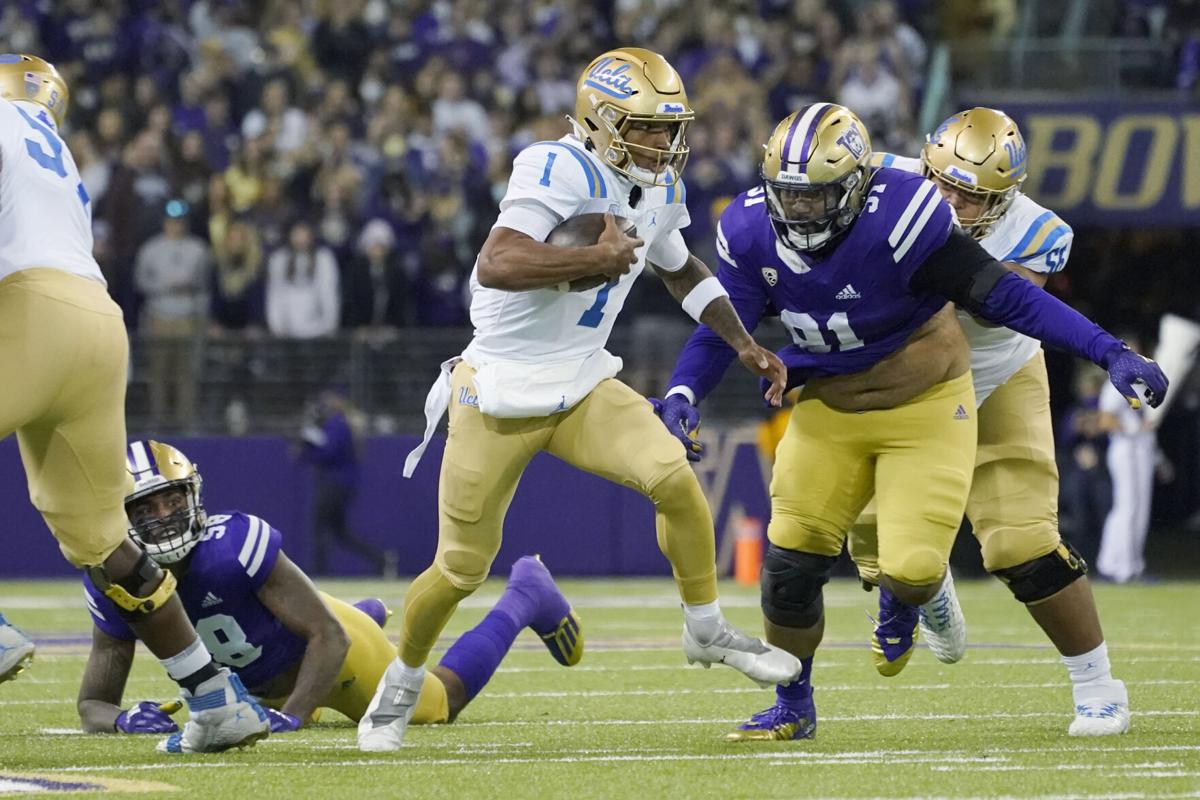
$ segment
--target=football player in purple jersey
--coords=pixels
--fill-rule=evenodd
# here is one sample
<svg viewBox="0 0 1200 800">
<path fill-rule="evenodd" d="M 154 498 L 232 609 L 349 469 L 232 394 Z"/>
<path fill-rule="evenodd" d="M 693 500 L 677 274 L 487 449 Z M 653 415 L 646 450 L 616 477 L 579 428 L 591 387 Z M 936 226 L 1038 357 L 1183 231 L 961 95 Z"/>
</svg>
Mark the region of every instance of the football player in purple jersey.
<svg viewBox="0 0 1200 800">
<path fill-rule="evenodd" d="M 953 211 L 932 182 L 911 172 L 869 166 L 870 144 L 865 126 L 851 110 L 832 103 L 814 103 L 784 118 L 767 143 L 759 185 L 736 198 L 721 216 L 717 237 L 721 266 L 718 276 L 747 330 L 753 331 L 765 316 L 779 316 L 794 342 L 780 353 L 789 370 L 789 386 L 804 386 L 778 450 L 771 483 L 772 513 L 762 574 L 762 607 L 768 641 L 798 656 L 804 666 L 799 681 L 777 688 L 776 703 L 729 734 L 731 740 L 811 738 L 817 725 L 811 683 L 812 660 L 824 632 L 822 590 L 851 526 L 873 493 L 877 503 L 881 605 L 871 645 L 877 669 L 886 676 L 898 673 L 912 653 L 920 606 L 937 594 L 964 510 L 975 459 L 977 425 L 968 346 L 953 305 L 1098 363 L 1131 404 L 1141 403 L 1134 382 L 1143 382 L 1145 400 L 1153 407 L 1164 398 L 1168 382 L 1156 365 L 1029 281 L 1005 268 L 956 225 Z M 702 324 L 684 347 L 658 413 L 681 442 L 700 424 L 696 405 L 717 384 L 735 354 Z M 1076 553 L 1064 547 L 1000 575 L 1019 599 L 1073 582 L 1084 570 Z"/>
<path fill-rule="evenodd" d="M 370 599 L 351 605 L 320 592 L 282 550 L 280 533 L 258 517 L 239 512 L 208 516 L 201 502 L 201 477 L 193 464 L 174 447 L 154 441 L 134 441 L 129 447 L 129 465 L 135 488 L 126 501 L 131 537 L 158 563 L 175 575 L 184 609 L 217 661 L 231 669 L 267 709 L 272 732 L 292 731 L 313 720 L 318 709 L 329 707 L 358 722 L 396 651 L 381 629 L 390 614 L 380 599 Z M 514 564 L 506 590 L 480 624 L 460 637 L 426 676 L 413 719 L 420 723 L 451 722 L 488 681 L 524 626 L 536 631 L 558 662 L 571 667 L 583 654 L 579 622 L 548 571 L 536 557 L 524 557 Z M 178 729 L 170 716 L 180 705 L 146 700 L 124 707 L 123 696 L 138 639 L 111 601 L 85 578 L 85 596 L 93 621 L 93 644 L 80 689 L 77 709 L 87 732 L 172 733 Z M 178 733 L 172 734 L 167 748 L 178 747 Z"/>
</svg>

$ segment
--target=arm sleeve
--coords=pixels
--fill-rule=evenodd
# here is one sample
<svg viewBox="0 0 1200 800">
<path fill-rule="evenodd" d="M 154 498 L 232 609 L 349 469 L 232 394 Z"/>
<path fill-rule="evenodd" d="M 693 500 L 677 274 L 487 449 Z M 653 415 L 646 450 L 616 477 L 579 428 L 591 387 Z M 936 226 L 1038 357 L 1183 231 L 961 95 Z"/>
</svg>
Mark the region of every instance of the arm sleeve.
<svg viewBox="0 0 1200 800">
<path fill-rule="evenodd" d="M 647 261 L 666 272 L 677 272 L 685 266 L 688 260 L 689 251 L 680 231 L 676 229 L 666 236 L 661 236 L 652 244 L 647 253 Z"/>
<path fill-rule="evenodd" d="M 281 550 L 281 533 L 261 519 L 252 515 L 243 515 L 246 523 L 241 539 L 231 539 L 230 546 L 236 551 L 237 563 L 232 568 L 239 579 L 248 581 L 252 589 L 256 592 L 266 582 Z"/>
<path fill-rule="evenodd" d="M 722 338 L 706 325 L 700 324 L 682 349 L 668 387 L 685 387 L 693 393 L 693 402 L 698 403 L 717 386 L 736 353 Z M 769 306 L 769 298 L 761 280 L 747 268 L 740 267 L 732 254 L 720 224 L 718 224 L 718 251 L 720 267 L 716 277 L 729 293 L 729 299 L 747 331 L 754 332 Z"/>
<path fill-rule="evenodd" d="M 956 230 L 946 243 L 922 263 L 910 282 L 911 288 L 941 295 L 973 313 L 1105 367 L 1112 354 L 1122 349 L 1121 343 L 1093 322 L 1029 281 L 1005 268 L 964 232 Z"/>
<path fill-rule="evenodd" d="M 94 625 L 108 635 L 116 639 L 127 641 L 135 641 L 137 636 L 122 618 L 116 605 L 93 585 L 90 580 L 85 577 L 83 582 L 85 600 Z"/>
<path fill-rule="evenodd" d="M 608 187 L 601 172 L 585 153 L 574 146 L 559 142 L 544 142 L 529 146 L 516 157 L 505 195 L 500 204 L 500 213 L 493 227 L 506 227 L 527 235 L 542 242 L 559 223 L 582 212 L 589 199 L 609 196 Z"/>
</svg>

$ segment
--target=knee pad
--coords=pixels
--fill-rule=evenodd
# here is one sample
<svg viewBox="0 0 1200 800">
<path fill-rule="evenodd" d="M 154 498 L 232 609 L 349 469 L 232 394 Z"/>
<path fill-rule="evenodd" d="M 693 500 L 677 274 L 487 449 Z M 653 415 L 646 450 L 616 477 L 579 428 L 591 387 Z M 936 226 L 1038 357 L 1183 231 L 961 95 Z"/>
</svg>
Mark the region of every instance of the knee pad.
<svg viewBox="0 0 1200 800">
<path fill-rule="evenodd" d="M 1074 547 L 1064 540 L 1054 551 L 1017 566 L 995 570 L 993 574 L 1006 584 L 1017 600 L 1026 604 L 1035 603 L 1048 598 L 1065 588 L 1079 578 L 1087 574 L 1086 562 Z"/>
<path fill-rule="evenodd" d="M 929 547 L 914 547 L 887 565 L 880 564 L 879 573 L 901 583 L 913 586 L 926 586 L 940 581 L 945 572 L 946 556 L 935 548 Z"/>
<path fill-rule="evenodd" d="M 765 617 L 776 625 L 793 628 L 810 628 L 820 620 L 823 612 L 822 588 L 829 579 L 836 557 L 819 555 L 786 549 L 770 544 L 764 558 L 761 576 L 761 606 Z"/>
<path fill-rule="evenodd" d="M 446 579 L 456 588 L 472 592 L 486 580 L 495 554 L 488 555 L 474 550 L 456 548 L 446 550 L 438 557 L 438 566 Z"/>
<path fill-rule="evenodd" d="M 113 580 L 104 564 L 87 567 L 87 574 L 97 589 L 114 602 L 124 614 L 148 614 L 163 606 L 175 591 L 176 580 L 173 574 L 164 570 L 143 551 L 130 573 Z"/>
</svg>

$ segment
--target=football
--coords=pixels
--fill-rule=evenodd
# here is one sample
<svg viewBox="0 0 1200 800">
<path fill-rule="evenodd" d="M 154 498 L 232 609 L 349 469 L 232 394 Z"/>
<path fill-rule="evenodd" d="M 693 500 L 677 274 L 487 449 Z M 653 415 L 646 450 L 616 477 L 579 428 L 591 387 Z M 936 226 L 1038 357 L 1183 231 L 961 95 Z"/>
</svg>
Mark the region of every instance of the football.
<svg viewBox="0 0 1200 800">
<path fill-rule="evenodd" d="M 551 231 L 545 243 L 563 247 L 581 247 L 595 244 L 604 230 L 605 222 L 605 215 L 600 213 L 591 213 L 576 216 L 565 220 Z M 607 282 L 608 278 L 604 275 L 595 275 L 576 279 L 559 285 L 561 291 L 580 292 L 595 288 Z M 629 236 L 636 236 L 636 228 L 629 220 L 616 215 L 615 221 L 619 228 Z"/>
</svg>

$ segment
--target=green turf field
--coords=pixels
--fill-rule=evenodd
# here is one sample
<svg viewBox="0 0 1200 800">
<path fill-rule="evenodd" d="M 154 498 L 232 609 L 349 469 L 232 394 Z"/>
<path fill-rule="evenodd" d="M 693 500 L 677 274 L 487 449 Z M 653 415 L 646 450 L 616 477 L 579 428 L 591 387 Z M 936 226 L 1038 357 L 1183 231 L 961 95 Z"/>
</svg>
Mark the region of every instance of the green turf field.
<svg viewBox="0 0 1200 800">
<path fill-rule="evenodd" d="M 317 727 L 274 737 L 251 750 L 214 756 L 168 757 L 152 752 L 157 736 L 79 736 L 73 702 L 85 658 L 88 621 L 78 582 L 0 584 L 0 610 L 43 642 L 33 666 L 16 681 L 0 685 L 0 795 L 8 779 L 33 773 L 70 785 L 118 778 L 160 795 L 172 786 L 189 796 L 256 800 L 287 796 L 295 798 L 649 798 L 1200 797 L 1200 724 L 1197 720 L 1200 653 L 1200 585 L 1176 582 L 1149 587 L 1099 586 L 1097 592 L 1116 675 L 1127 681 L 1134 712 L 1133 731 L 1124 737 L 1086 740 L 1067 738 L 1072 700 L 1060 662 L 1022 608 L 995 582 L 958 582 L 972 646 L 961 664 L 944 666 L 922 648 L 899 677 L 884 680 L 872 668 L 866 644 L 874 598 L 847 581 L 832 583 L 826 593 L 829 628 L 814 670 L 819 726 L 816 740 L 781 743 L 725 743 L 724 731 L 770 703 L 771 695 L 730 670 L 687 667 L 679 647 L 680 613 L 669 581 L 562 581 L 583 621 L 588 650 L 581 665 L 568 669 L 555 664 L 533 635 L 524 633 L 492 682 L 453 726 L 411 727 L 402 753 L 387 757 L 357 753 L 353 726 L 330 711 Z M 141 650 L 125 699 L 168 699 L 173 687 L 147 652 Z M 756 590 L 724 586 L 724 607 L 733 622 L 760 631 Z M 332 581 L 321 587 L 349 601 L 374 594 L 398 605 L 403 583 Z M 502 587 L 494 581 L 467 602 L 446 633 L 449 637 L 477 621 Z"/>
</svg>

